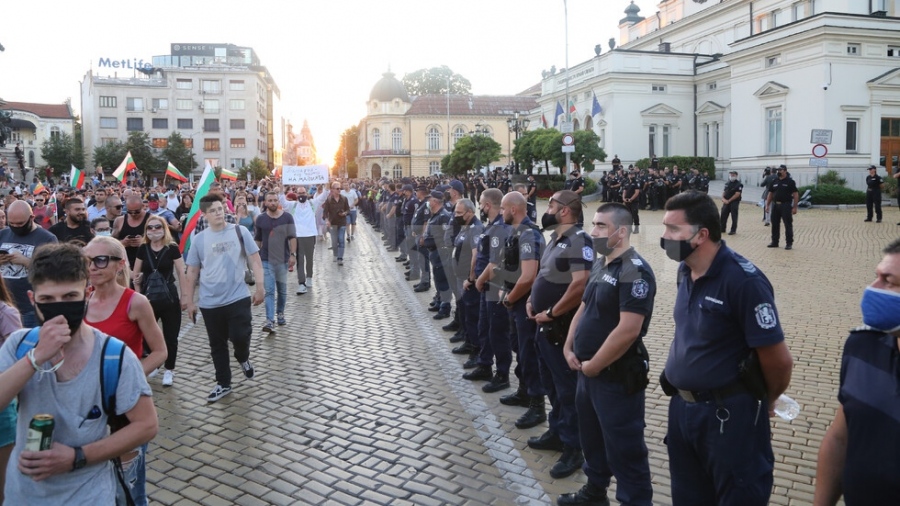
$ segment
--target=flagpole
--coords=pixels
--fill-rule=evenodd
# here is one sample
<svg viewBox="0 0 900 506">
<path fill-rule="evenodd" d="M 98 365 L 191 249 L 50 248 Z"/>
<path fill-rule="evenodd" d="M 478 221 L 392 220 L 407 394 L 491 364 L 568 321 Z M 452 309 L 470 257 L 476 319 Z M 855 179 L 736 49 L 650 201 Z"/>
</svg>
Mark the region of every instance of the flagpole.
<svg viewBox="0 0 900 506">
<path fill-rule="evenodd" d="M 567 4 L 567 0 L 563 0 L 564 6 L 565 32 L 565 52 L 566 74 L 565 86 L 566 116 L 566 130 L 569 130 L 571 123 L 571 115 L 569 103 L 569 77 L 570 73 L 568 55 L 568 27 Z M 570 164 L 570 153 L 566 151 L 565 167 L 563 174 L 567 176 L 569 172 Z"/>
</svg>

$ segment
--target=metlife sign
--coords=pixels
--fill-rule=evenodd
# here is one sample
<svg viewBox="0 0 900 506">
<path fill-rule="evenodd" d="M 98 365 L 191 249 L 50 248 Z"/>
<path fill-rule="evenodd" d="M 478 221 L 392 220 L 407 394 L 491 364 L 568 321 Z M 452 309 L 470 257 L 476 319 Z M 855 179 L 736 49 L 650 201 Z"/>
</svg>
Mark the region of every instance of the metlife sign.
<svg viewBox="0 0 900 506">
<path fill-rule="evenodd" d="M 139 60 L 136 58 L 130 59 L 114 60 L 107 57 L 100 57 L 98 65 L 99 68 L 128 69 L 148 69 L 152 68 L 152 64 L 143 60 Z"/>
</svg>

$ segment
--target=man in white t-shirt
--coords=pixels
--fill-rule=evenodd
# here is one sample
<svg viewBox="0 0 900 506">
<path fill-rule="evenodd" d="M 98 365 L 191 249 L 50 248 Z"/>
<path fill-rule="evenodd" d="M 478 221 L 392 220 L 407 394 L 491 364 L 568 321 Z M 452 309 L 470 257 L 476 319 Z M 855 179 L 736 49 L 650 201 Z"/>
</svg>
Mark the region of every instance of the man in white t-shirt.
<svg viewBox="0 0 900 506">
<path fill-rule="evenodd" d="M 319 192 L 315 198 L 310 199 L 307 190 L 304 186 L 299 186 L 295 192 L 291 192 L 285 195 L 283 187 L 278 186 L 279 201 L 284 211 L 292 215 L 295 224 L 297 243 L 297 263 L 296 267 L 298 282 L 297 295 L 305 294 L 312 286 L 314 253 L 317 233 L 316 216 L 316 208 L 321 205 L 327 195 L 327 192 Z"/>
<path fill-rule="evenodd" d="M 350 213 L 347 217 L 347 240 L 352 241 L 354 237 L 357 220 L 357 206 L 360 196 L 355 184 L 351 187 L 348 182 L 343 182 L 341 195 L 347 198 L 350 209 Z"/>
</svg>

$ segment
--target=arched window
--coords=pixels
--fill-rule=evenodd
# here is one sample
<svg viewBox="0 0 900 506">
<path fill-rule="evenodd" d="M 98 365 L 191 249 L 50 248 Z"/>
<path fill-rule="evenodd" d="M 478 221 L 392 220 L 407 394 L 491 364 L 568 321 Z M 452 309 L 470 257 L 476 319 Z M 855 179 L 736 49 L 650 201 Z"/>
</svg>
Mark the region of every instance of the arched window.
<svg viewBox="0 0 900 506">
<path fill-rule="evenodd" d="M 440 162 L 436 161 L 432 161 L 430 162 L 429 163 L 429 175 L 435 175 L 440 173 L 441 172 L 440 167 Z"/>
<path fill-rule="evenodd" d="M 593 129 L 593 125 L 592 116 L 587 116 L 584 121 L 584 130 L 588 131 Z"/>
<path fill-rule="evenodd" d="M 381 149 L 380 144 L 380 131 L 378 128 L 374 128 L 372 133 L 373 143 L 373 149 L 375 150 L 379 150 Z"/>
<path fill-rule="evenodd" d="M 574 119 L 573 122 L 573 131 L 575 131 L 579 130 L 579 121 L 576 119 Z"/>
<path fill-rule="evenodd" d="M 393 167 L 392 172 L 392 176 L 394 179 L 398 179 L 402 178 L 402 166 L 399 164 L 395 164 Z"/>
<path fill-rule="evenodd" d="M 371 169 L 371 177 L 374 179 L 380 179 L 382 174 L 382 170 L 379 164 L 374 164 Z"/>
<path fill-rule="evenodd" d="M 453 147 L 455 147 L 456 143 L 462 138 L 466 136 L 466 129 L 462 126 L 456 126 L 453 132 Z"/>
<path fill-rule="evenodd" d="M 436 151 L 441 149 L 441 134 L 439 129 L 434 126 L 430 126 L 427 131 L 427 149 Z"/>
<path fill-rule="evenodd" d="M 402 131 L 398 126 L 392 130 L 392 149 L 394 153 L 399 153 L 402 149 Z"/>
<path fill-rule="evenodd" d="M 493 138 L 494 137 L 494 133 L 492 128 L 491 127 L 487 125 L 483 125 L 482 127 L 482 131 L 484 136 L 489 138 Z"/>
</svg>

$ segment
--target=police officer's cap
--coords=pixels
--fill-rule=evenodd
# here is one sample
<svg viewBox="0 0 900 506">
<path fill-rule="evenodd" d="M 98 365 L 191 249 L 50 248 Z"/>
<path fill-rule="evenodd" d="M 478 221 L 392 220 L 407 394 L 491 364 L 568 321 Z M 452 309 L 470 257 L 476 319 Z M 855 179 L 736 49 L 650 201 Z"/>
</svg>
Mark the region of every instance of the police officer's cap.
<svg viewBox="0 0 900 506">
<path fill-rule="evenodd" d="M 426 185 L 420 185 L 416 187 L 416 192 L 420 192 L 424 193 L 428 192 L 428 186 Z"/>
<path fill-rule="evenodd" d="M 870 165 L 868 168 L 868 170 L 877 170 L 877 167 L 874 165 Z"/>
<path fill-rule="evenodd" d="M 783 170 L 787 171 L 787 169 L 786 165 L 782 164 L 780 166 L 779 164 L 778 170 Z"/>
<path fill-rule="evenodd" d="M 401 189 L 401 191 L 413 191 L 413 186 L 410 184 L 404 184 Z"/>
<path fill-rule="evenodd" d="M 461 194 L 464 193 L 465 188 L 462 182 L 458 180 L 452 180 L 449 186 L 456 191 Z"/>
<path fill-rule="evenodd" d="M 430 197 L 442 200 L 444 196 L 443 192 L 439 190 L 435 189 L 430 193 Z"/>
</svg>

